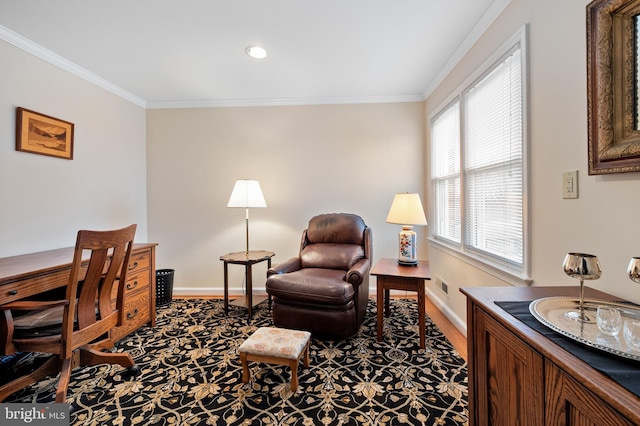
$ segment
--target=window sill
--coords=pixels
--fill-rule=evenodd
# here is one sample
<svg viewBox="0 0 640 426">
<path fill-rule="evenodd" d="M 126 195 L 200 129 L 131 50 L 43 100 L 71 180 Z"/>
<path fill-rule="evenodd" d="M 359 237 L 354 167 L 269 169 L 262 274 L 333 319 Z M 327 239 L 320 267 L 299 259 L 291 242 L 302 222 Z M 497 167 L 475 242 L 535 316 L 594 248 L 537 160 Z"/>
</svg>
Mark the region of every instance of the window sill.
<svg viewBox="0 0 640 426">
<path fill-rule="evenodd" d="M 474 255 L 468 252 L 463 252 L 439 240 L 429 237 L 428 240 L 431 246 L 460 260 L 484 272 L 502 280 L 514 286 L 518 286 L 523 287 L 532 285 L 533 279 L 525 275 L 520 274 L 515 271 L 504 268 L 488 262 L 487 260 L 479 256 Z"/>
</svg>

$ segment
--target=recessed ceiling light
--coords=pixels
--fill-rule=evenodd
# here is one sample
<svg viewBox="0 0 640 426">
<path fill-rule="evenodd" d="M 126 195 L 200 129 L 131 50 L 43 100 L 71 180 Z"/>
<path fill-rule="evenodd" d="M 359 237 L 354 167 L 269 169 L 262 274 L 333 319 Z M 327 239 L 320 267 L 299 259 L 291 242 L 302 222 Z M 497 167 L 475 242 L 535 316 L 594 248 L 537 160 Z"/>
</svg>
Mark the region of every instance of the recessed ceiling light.
<svg viewBox="0 0 640 426">
<path fill-rule="evenodd" d="M 261 47 L 257 46 L 251 46 L 246 49 L 247 54 L 253 58 L 258 59 L 262 59 L 266 57 L 267 53 L 265 49 Z"/>
</svg>

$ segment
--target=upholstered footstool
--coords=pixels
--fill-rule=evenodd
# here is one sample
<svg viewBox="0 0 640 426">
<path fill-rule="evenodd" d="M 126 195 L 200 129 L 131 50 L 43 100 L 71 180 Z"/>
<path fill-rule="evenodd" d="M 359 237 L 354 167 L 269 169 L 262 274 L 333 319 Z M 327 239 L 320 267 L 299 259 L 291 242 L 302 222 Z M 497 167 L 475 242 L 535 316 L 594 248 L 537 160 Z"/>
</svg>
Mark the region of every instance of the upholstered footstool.
<svg viewBox="0 0 640 426">
<path fill-rule="evenodd" d="M 240 357 L 243 370 L 242 377 L 243 383 L 248 383 L 250 379 L 250 373 L 247 362 L 252 361 L 289 366 L 291 370 L 291 391 L 296 392 L 298 383 L 297 374 L 299 360 L 304 356 L 304 363 L 305 367 L 309 367 L 309 344 L 311 333 L 304 331 L 293 330 L 281 328 L 267 327 L 259 327 L 239 348 Z"/>
</svg>

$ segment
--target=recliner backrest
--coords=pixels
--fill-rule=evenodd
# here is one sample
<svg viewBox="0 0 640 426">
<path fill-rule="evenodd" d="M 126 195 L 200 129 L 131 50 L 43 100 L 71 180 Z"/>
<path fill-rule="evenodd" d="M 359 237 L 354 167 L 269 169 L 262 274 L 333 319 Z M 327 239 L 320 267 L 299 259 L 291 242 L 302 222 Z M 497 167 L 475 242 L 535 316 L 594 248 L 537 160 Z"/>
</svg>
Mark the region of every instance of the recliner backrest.
<svg viewBox="0 0 640 426">
<path fill-rule="evenodd" d="M 358 215 L 344 213 L 321 214 L 310 219 L 308 227 L 305 231 L 305 238 L 300 252 L 301 266 L 305 268 L 321 268 L 347 270 L 359 260 L 365 257 L 364 240 L 364 232 L 366 226 L 363 220 Z"/>
<path fill-rule="evenodd" d="M 354 214 L 340 213 L 334 213 L 330 214 L 324 214 L 316 216 L 310 219 L 307 231 L 307 244 L 325 243 L 348 244 L 364 245 L 363 235 L 366 226 L 362 218 Z"/>
</svg>

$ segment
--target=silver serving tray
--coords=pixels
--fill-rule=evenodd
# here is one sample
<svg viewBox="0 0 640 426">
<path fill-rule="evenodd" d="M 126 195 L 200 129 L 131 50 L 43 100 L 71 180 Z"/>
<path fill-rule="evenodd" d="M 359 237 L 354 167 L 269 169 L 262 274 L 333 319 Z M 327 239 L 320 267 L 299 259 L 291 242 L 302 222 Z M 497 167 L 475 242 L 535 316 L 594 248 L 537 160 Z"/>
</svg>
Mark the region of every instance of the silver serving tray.
<svg viewBox="0 0 640 426">
<path fill-rule="evenodd" d="M 579 299 L 566 297 L 549 297 L 535 300 L 529 304 L 529 309 L 532 315 L 544 325 L 565 336 L 590 347 L 624 358 L 640 361 L 640 351 L 628 346 L 623 336 L 623 330 L 616 336 L 612 336 L 600 331 L 596 322 L 596 313 L 598 306 L 608 306 L 618 308 L 621 312 L 623 324 L 625 319 L 640 319 L 640 310 L 633 306 L 603 300 L 591 299 L 584 299 L 584 312 L 590 319 L 586 322 L 580 322 L 565 316 L 565 311 L 579 311 Z"/>
</svg>

